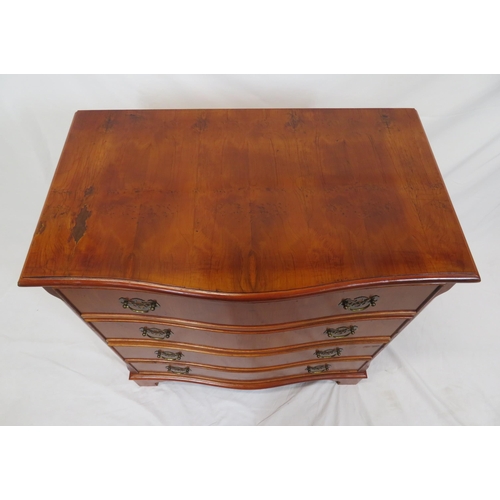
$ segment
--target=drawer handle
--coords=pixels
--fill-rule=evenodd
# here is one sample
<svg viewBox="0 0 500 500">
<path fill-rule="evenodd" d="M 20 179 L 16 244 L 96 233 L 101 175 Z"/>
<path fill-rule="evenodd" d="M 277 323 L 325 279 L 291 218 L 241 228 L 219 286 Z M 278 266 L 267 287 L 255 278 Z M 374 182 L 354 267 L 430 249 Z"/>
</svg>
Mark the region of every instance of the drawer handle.
<svg viewBox="0 0 500 500">
<path fill-rule="evenodd" d="M 167 371 L 176 374 L 189 374 L 191 370 L 190 369 L 189 367 L 180 367 L 168 365 L 167 364 L 166 369 Z"/>
<path fill-rule="evenodd" d="M 362 311 L 366 309 L 371 306 L 374 307 L 379 298 L 378 294 L 369 297 L 363 296 L 357 297 L 353 299 L 344 299 L 337 305 L 341 305 L 345 309 L 354 312 Z"/>
<path fill-rule="evenodd" d="M 314 355 L 318 358 L 322 359 L 326 359 L 336 357 L 341 355 L 343 349 L 341 348 L 332 348 L 334 349 L 320 350 L 316 350 Z"/>
<path fill-rule="evenodd" d="M 168 339 L 174 333 L 169 329 L 163 329 L 163 330 L 156 328 L 142 327 L 139 329 L 142 333 L 142 336 L 148 337 L 152 339 L 161 340 Z"/>
<path fill-rule="evenodd" d="M 307 366 L 306 370 L 307 370 L 308 373 L 314 374 L 327 372 L 329 370 L 330 366 L 329 364 L 323 364 L 325 365 L 311 366 Z"/>
<path fill-rule="evenodd" d="M 333 329 L 331 328 L 327 328 L 324 333 L 330 338 L 344 338 L 355 333 L 359 326 L 353 325 L 349 326 L 344 326 Z"/>
<path fill-rule="evenodd" d="M 155 300 L 151 299 L 149 300 L 145 300 L 138 298 L 133 298 L 131 299 L 122 297 L 119 300 L 123 307 L 123 308 L 127 308 L 134 312 L 139 313 L 147 313 L 154 310 L 158 307 L 160 307 L 159 303 Z"/>
<path fill-rule="evenodd" d="M 168 351 L 156 350 L 155 353 L 157 356 L 157 358 L 165 360 L 170 361 L 180 360 L 184 355 L 180 352 L 174 352 Z"/>
</svg>

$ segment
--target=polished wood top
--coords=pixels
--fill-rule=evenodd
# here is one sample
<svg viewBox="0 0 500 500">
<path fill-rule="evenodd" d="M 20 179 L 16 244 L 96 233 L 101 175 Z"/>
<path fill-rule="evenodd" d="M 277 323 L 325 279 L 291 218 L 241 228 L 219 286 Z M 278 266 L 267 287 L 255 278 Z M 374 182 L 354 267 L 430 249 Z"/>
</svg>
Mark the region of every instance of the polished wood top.
<svg viewBox="0 0 500 500">
<path fill-rule="evenodd" d="M 203 294 L 233 298 L 310 293 L 355 283 L 372 284 L 412 281 L 479 281 L 479 276 L 416 111 L 412 109 L 243 109 L 235 110 L 180 110 L 80 111 L 76 113 L 18 284 L 52 286 L 87 285 L 124 286 L 128 284 L 190 294 Z"/>
</svg>

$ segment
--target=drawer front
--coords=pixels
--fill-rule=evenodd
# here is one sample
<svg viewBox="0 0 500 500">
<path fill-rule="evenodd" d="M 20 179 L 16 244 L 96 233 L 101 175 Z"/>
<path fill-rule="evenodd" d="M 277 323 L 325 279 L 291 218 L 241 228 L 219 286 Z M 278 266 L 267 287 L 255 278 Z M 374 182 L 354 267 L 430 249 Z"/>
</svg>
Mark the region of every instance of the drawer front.
<svg viewBox="0 0 500 500">
<path fill-rule="evenodd" d="M 60 292 L 82 313 L 136 314 L 151 317 L 173 318 L 225 325 L 254 325 L 283 324 L 297 321 L 367 312 L 402 311 L 416 311 L 419 307 L 438 287 L 433 285 L 399 286 L 344 290 L 282 300 L 264 301 L 247 301 L 204 299 L 171 294 L 159 294 L 126 290 L 82 289 L 65 289 Z"/>
<path fill-rule="evenodd" d="M 184 377 L 208 377 L 217 379 L 236 380 L 254 380 L 269 379 L 290 376 L 310 376 L 313 381 L 315 376 L 319 376 L 340 371 L 357 371 L 367 362 L 362 360 L 356 361 L 338 362 L 334 363 L 329 361 L 321 362 L 313 362 L 291 367 L 283 367 L 266 370 L 256 371 L 232 371 L 203 367 L 184 365 L 181 363 L 160 363 L 136 362 L 131 364 L 140 372 L 146 372 L 166 374 L 173 377 L 181 375 Z"/>
<path fill-rule="evenodd" d="M 342 345 L 336 345 L 324 346 L 276 354 L 274 350 L 266 356 L 264 350 L 246 351 L 246 355 L 242 355 L 237 351 L 226 351 L 226 355 L 211 354 L 204 352 L 174 349 L 166 347 L 112 346 L 128 362 L 133 364 L 133 359 L 165 360 L 170 362 L 195 363 L 224 367 L 241 368 L 257 368 L 301 362 L 324 360 L 335 362 L 347 357 L 369 357 L 376 353 L 383 344 Z"/>
<path fill-rule="evenodd" d="M 166 324 L 147 322 L 145 317 L 143 322 L 122 322 L 106 321 L 92 322 L 93 326 L 107 339 L 149 339 L 186 344 L 190 346 L 204 346 L 231 349 L 263 349 L 317 342 L 325 342 L 334 340 L 353 339 L 368 337 L 391 337 L 403 324 L 408 318 L 402 318 L 378 320 L 367 320 L 359 319 L 337 323 L 332 322 L 322 325 L 296 329 L 288 331 L 276 331 L 268 334 L 265 329 L 257 332 L 239 333 L 224 331 L 218 331 L 200 330 Z"/>
</svg>

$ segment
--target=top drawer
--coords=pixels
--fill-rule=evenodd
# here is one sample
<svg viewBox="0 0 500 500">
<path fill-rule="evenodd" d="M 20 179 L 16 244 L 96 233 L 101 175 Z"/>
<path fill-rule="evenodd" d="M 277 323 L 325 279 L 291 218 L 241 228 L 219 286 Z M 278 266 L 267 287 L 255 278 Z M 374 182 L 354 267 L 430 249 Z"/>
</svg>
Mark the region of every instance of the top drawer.
<svg viewBox="0 0 500 500">
<path fill-rule="evenodd" d="M 61 293 L 82 313 L 134 314 L 178 319 L 217 325 L 253 325 L 282 324 L 321 318 L 340 316 L 370 312 L 399 311 L 416 311 L 419 307 L 438 287 L 437 285 L 407 285 L 343 290 L 281 300 L 261 301 L 221 300 L 189 297 L 180 295 L 143 292 L 131 290 L 81 289 L 61 289 Z"/>
</svg>

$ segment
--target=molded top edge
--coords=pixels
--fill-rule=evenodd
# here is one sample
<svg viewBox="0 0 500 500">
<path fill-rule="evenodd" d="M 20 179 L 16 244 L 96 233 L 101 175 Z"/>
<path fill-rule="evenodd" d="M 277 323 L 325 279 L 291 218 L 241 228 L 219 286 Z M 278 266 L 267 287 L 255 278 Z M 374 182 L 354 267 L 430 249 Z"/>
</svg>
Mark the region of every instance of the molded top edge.
<svg viewBox="0 0 500 500">
<path fill-rule="evenodd" d="M 39 286 L 53 288 L 93 288 L 138 290 L 159 293 L 163 293 L 211 299 L 242 301 L 280 300 L 295 297 L 299 297 L 345 289 L 351 289 L 384 286 L 437 284 L 458 283 L 476 283 L 481 281 L 480 275 L 471 273 L 444 273 L 439 274 L 381 277 L 320 285 L 306 288 L 265 292 L 245 292 L 241 293 L 217 291 L 189 289 L 155 283 L 149 283 L 129 280 L 75 277 L 21 277 L 17 285 L 23 287 L 32 287 Z"/>
</svg>

